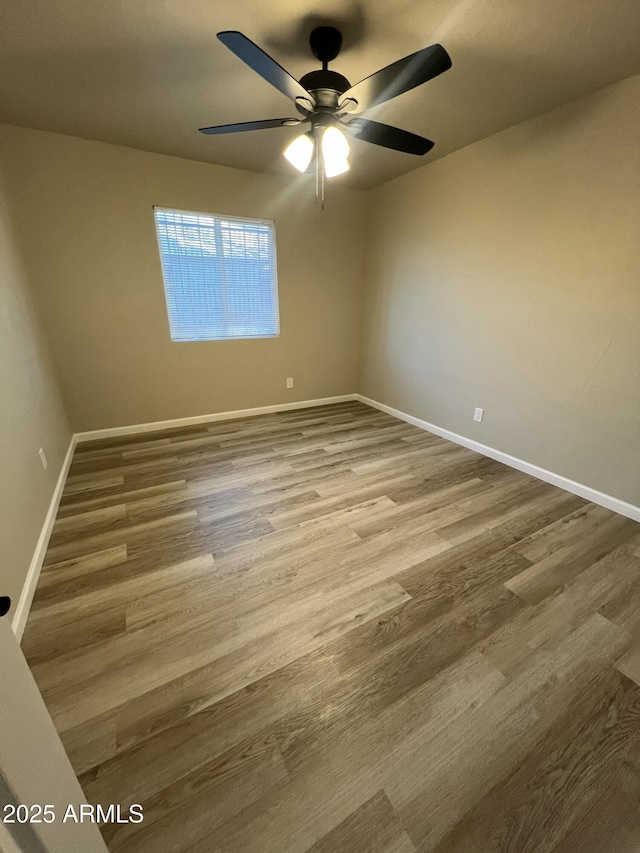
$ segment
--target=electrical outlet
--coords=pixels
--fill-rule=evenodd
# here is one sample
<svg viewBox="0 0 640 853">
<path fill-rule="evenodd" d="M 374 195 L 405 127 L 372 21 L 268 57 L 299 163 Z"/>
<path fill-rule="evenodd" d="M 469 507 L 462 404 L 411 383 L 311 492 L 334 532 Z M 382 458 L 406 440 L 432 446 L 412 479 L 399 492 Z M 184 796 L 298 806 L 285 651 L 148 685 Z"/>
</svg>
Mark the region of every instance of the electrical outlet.
<svg viewBox="0 0 640 853">
<path fill-rule="evenodd" d="M 293 388 L 293 379 L 294 378 L 290 377 L 286 379 L 286 385 L 287 389 L 289 389 Z"/>
<path fill-rule="evenodd" d="M 480 423 L 483 419 L 484 409 L 479 407 L 476 407 L 474 412 L 473 419 L 476 422 Z"/>
<path fill-rule="evenodd" d="M 39 455 L 44 469 L 46 470 L 48 466 L 48 463 L 45 452 L 43 448 L 39 448 Z"/>
</svg>

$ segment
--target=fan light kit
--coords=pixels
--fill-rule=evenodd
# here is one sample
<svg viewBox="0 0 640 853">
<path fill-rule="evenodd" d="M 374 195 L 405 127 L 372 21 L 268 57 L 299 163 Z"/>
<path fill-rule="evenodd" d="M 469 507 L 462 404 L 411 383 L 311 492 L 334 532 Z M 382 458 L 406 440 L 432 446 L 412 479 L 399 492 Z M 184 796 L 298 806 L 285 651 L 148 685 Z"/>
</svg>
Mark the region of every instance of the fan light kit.
<svg viewBox="0 0 640 853">
<path fill-rule="evenodd" d="M 352 86 L 343 75 L 328 69 L 328 63 L 338 56 L 342 42 L 341 32 L 332 27 L 318 27 L 312 31 L 310 38 L 311 51 L 322 64 L 322 69 L 309 72 L 298 81 L 259 47 L 240 32 L 228 31 L 218 33 L 218 38 L 237 56 L 263 78 L 293 101 L 301 118 L 281 118 L 201 128 L 202 134 L 215 135 L 311 123 L 311 128 L 291 141 L 283 152 L 286 159 L 299 171 L 304 173 L 314 164 L 316 180 L 316 202 L 320 198 L 324 206 L 324 180 L 348 172 L 350 148 L 346 134 L 373 144 L 419 156 L 425 154 L 435 146 L 432 141 L 404 130 L 362 118 L 350 118 L 416 87 L 449 69 L 452 61 L 445 49 L 437 43 L 404 57 Z"/>
</svg>

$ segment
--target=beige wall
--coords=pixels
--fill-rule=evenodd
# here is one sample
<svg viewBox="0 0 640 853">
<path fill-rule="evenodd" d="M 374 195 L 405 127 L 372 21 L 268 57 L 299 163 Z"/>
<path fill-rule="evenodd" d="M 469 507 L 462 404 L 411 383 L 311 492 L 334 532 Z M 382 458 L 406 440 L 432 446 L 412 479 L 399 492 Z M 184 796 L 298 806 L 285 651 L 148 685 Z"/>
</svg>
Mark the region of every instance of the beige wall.
<svg viewBox="0 0 640 853">
<path fill-rule="evenodd" d="M 237 170 L 47 133 L 5 126 L 0 129 L 0 157 L 11 176 L 12 207 L 52 350 L 63 384 L 63 393 L 73 428 L 80 431 L 351 393 L 356 390 L 360 323 L 365 193 L 331 185 L 324 214 L 315 203 L 313 187 L 298 180 Z M 276 220 L 281 335 L 278 339 L 180 343 L 170 341 L 151 205 Z M 294 390 L 286 391 L 286 377 L 294 377 Z"/>
<path fill-rule="evenodd" d="M 47 350 L 37 323 L 25 271 L 5 204 L 3 182 L 0 173 L 0 476 L 2 483 L 0 490 L 0 595 L 11 595 L 15 611 L 69 442 L 70 432 Z M 43 470 L 38 454 L 42 446 L 48 458 L 48 470 Z"/>
<path fill-rule="evenodd" d="M 367 292 L 359 389 L 363 395 L 640 506 L 640 77 L 635 77 L 484 140 L 373 191 Z M 474 406 L 485 407 L 484 423 L 472 422 Z"/>
</svg>

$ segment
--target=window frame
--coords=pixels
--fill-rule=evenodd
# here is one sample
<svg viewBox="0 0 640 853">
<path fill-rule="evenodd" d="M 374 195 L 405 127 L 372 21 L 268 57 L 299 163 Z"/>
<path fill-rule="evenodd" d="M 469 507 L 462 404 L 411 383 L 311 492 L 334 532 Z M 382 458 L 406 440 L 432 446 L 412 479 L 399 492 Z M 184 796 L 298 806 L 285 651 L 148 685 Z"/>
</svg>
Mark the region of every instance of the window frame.
<svg viewBox="0 0 640 853">
<path fill-rule="evenodd" d="M 161 269 L 162 284 L 169 335 L 171 343 L 204 343 L 243 340 L 266 340 L 279 338 L 280 334 L 279 283 L 277 255 L 276 225 L 275 220 L 262 218 L 246 217 L 185 209 L 154 204 L 152 206 L 154 229 Z M 244 223 L 254 223 L 268 226 L 271 234 L 272 261 L 273 271 L 273 301 L 275 317 L 275 333 L 271 334 L 249 335 L 236 335 L 220 337 L 194 338 L 174 338 L 172 331 L 163 255 L 160 242 L 156 217 L 156 211 L 207 217 L 219 220 L 231 220 Z"/>
</svg>

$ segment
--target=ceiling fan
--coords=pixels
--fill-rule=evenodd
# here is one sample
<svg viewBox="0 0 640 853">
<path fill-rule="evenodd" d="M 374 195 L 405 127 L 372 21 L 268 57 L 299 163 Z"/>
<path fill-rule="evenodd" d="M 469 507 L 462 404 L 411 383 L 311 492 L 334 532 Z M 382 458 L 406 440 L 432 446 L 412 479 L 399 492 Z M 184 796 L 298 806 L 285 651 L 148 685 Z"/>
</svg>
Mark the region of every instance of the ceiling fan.
<svg viewBox="0 0 640 853">
<path fill-rule="evenodd" d="M 342 34 L 335 27 L 323 26 L 314 29 L 310 36 L 311 52 L 322 64 L 322 69 L 309 72 L 298 81 L 258 46 L 240 32 L 226 31 L 218 33 L 219 40 L 260 76 L 292 100 L 301 117 L 272 119 L 201 128 L 202 134 L 215 135 L 310 123 L 310 130 L 295 138 L 284 151 L 285 157 L 301 172 L 306 172 L 315 151 L 316 159 L 316 179 L 319 173 L 329 178 L 349 170 L 349 143 L 343 131 L 356 138 L 387 148 L 415 155 L 424 155 L 434 146 L 434 142 L 410 132 L 370 120 L 352 117 L 389 100 L 424 83 L 449 69 L 452 63 L 447 51 L 439 44 L 434 44 L 394 62 L 352 86 L 343 75 L 328 69 L 328 64 L 338 56 L 342 43 Z"/>
</svg>

